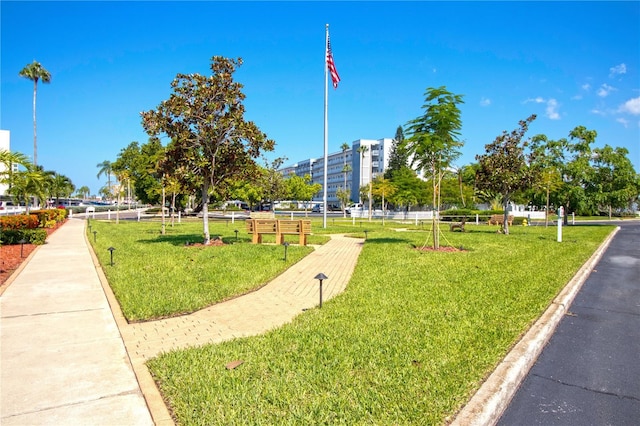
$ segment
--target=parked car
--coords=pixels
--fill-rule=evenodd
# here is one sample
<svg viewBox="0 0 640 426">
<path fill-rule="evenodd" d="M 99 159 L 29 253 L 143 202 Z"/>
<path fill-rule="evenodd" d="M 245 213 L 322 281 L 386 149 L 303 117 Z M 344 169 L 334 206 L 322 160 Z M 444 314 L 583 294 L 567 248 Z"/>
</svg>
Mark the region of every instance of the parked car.
<svg viewBox="0 0 640 426">
<path fill-rule="evenodd" d="M 324 206 L 321 204 L 315 204 L 312 208 L 312 212 L 316 213 L 320 213 L 324 212 Z"/>
<path fill-rule="evenodd" d="M 352 210 L 362 210 L 363 208 L 363 204 L 361 203 L 353 203 L 346 208 L 345 211 L 348 214 L 350 214 Z"/>
</svg>

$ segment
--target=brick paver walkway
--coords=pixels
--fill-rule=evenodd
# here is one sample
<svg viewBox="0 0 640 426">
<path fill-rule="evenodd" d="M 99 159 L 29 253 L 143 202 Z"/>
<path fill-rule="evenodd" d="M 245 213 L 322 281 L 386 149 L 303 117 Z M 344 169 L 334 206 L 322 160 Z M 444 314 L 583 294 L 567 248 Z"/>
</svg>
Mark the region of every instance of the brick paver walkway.
<svg viewBox="0 0 640 426">
<path fill-rule="evenodd" d="M 260 289 L 246 295 L 208 307 L 189 315 L 150 322 L 130 324 L 121 327 L 121 332 L 132 358 L 141 358 L 145 360 L 174 349 L 219 342 L 235 338 L 259 334 L 289 322 L 298 314 L 319 304 L 319 282 L 314 277 L 319 273 L 323 273 L 329 278 L 323 281 L 323 301 L 330 299 L 344 290 L 352 274 L 363 244 L 363 240 L 334 234 L 328 243 L 318 247 L 310 254 Z"/>
</svg>

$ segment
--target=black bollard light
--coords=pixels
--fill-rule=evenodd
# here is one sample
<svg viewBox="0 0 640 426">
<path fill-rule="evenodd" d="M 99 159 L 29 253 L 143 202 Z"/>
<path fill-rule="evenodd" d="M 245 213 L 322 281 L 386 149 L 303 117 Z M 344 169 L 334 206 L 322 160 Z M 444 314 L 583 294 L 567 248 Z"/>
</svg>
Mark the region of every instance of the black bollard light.
<svg viewBox="0 0 640 426">
<path fill-rule="evenodd" d="M 94 237 L 94 242 L 98 241 L 97 240 L 97 231 L 93 231 Z"/>
<path fill-rule="evenodd" d="M 328 277 L 322 273 L 318 273 L 314 278 L 318 280 L 319 280 L 319 296 L 320 298 L 319 307 L 322 308 L 322 288 L 323 280 L 328 279 Z"/>
<path fill-rule="evenodd" d="M 237 243 L 238 240 L 238 232 L 240 232 L 236 229 L 235 231 L 234 229 L 235 235 L 235 239 Z"/>
<path fill-rule="evenodd" d="M 25 257 L 23 255 L 23 247 L 26 242 L 26 241 L 24 238 L 18 241 L 21 245 L 21 258 Z"/>
<path fill-rule="evenodd" d="M 287 251 L 288 247 L 290 244 L 289 242 L 285 242 L 283 243 L 284 249 L 284 260 L 286 263 L 287 259 Z"/>
<path fill-rule="evenodd" d="M 116 249 L 113 247 L 109 247 L 108 250 L 110 253 L 110 266 L 112 266 L 114 265 L 113 260 L 113 251 Z"/>
<path fill-rule="evenodd" d="M 368 233 L 369 231 L 365 229 L 364 231 L 365 235 L 365 239 L 366 241 L 368 237 Z"/>
</svg>

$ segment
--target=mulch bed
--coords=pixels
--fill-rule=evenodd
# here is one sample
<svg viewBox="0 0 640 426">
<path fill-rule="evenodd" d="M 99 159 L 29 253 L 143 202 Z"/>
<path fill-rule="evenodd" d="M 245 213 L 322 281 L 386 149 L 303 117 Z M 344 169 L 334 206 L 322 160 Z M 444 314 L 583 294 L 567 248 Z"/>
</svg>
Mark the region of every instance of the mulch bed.
<svg viewBox="0 0 640 426">
<path fill-rule="evenodd" d="M 37 247 L 37 245 L 29 244 L 20 245 L 19 243 L 14 245 L 0 245 L 0 285 L 1 287 Z M 55 227 L 46 229 L 48 237 L 65 222 L 62 222 Z"/>
<path fill-rule="evenodd" d="M 430 252 L 436 251 L 440 252 L 458 252 L 467 251 L 467 250 L 454 247 L 445 246 L 441 246 L 436 250 L 432 247 L 426 247 L 428 246 L 424 247 L 416 247 L 416 250 Z"/>
</svg>

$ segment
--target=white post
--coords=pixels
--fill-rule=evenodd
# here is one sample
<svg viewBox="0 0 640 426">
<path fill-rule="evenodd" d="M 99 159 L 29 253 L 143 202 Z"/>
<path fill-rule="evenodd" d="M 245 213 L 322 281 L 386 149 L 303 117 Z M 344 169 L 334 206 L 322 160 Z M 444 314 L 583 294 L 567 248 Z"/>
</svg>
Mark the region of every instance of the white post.
<svg viewBox="0 0 640 426">
<path fill-rule="evenodd" d="M 479 225 L 479 214 L 476 214 L 476 225 Z"/>
<path fill-rule="evenodd" d="M 575 225 L 575 212 L 572 212 L 572 225 Z"/>
<path fill-rule="evenodd" d="M 290 215 L 292 221 L 293 219 L 293 212 L 290 212 Z"/>
<path fill-rule="evenodd" d="M 235 211 L 232 211 L 231 214 L 231 223 L 234 224 L 235 222 Z"/>
<path fill-rule="evenodd" d="M 558 225 L 557 236 L 557 240 L 558 242 L 562 242 L 562 225 L 564 213 L 564 209 L 562 206 L 559 208 Z"/>
<path fill-rule="evenodd" d="M 69 218 L 73 218 L 73 211 L 70 207 L 69 212 Z"/>
<path fill-rule="evenodd" d="M 111 211 L 109 208 L 108 213 L 108 220 L 111 220 Z"/>
<path fill-rule="evenodd" d="M 181 221 L 181 211 L 178 211 L 178 222 L 180 225 Z"/>
<path fill-rule="evenodd" d="M 416 210 L 415 217 L 415 226 L 419 225 L 418 224 L 418 213 Z"/>
<path fill-rule="evenodd" d="M 137 212 L 137 221 L 140 222 L 141 218 L 141 210 L 138 209 Z"/>
</svg>

